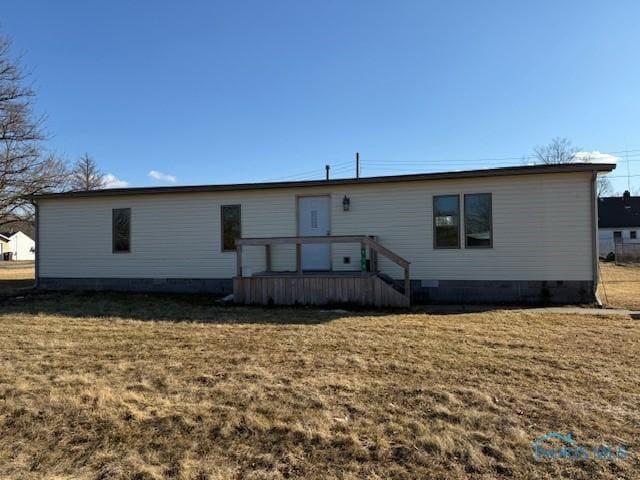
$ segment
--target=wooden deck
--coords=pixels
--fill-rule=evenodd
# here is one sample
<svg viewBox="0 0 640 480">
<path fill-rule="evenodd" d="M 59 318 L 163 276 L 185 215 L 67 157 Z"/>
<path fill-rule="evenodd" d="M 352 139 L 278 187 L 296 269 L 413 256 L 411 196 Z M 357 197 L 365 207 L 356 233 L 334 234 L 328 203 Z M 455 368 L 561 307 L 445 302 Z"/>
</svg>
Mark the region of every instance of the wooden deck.
<svg viewBox="0 0 640 480">
<path fill-rule="evenodd" d="M 378 243 L 374 238 L 367 236 L 324 236 L 314 237 L 241 238 L 236 241 L 237 251 L 237 275 L 234 279 L 234 302 L 244 304 L 275 305 L 315 305 L 348 304 L 383 307 L 409 307 L 411 300 L 409 262 Z M 315 243 L 359 243 L 364 253 L 368 250 L 368 262 L 361 262 L 363 270 L 344 272 L 303 272 L 301 268 L 301 245 Z M 296 272 L 272 272 L 271 267 L 271 245 L 296 244 Z M 265 246 L 266 271 L 248 276 L 243 276 L 242 267 L 242 246 Z M 405 270 L 403 289 L 382 279 L 378 268 L 378 255 L 382 255 L 394 262 Z M 366 264 L 370 266 L 364 270 Z"/>
<path fill-rule="evenodd" d="M 373 273 L 361 274 L 328 273 L 324 274 L 314 272 L 310 274 L 300 275 L 296 273 L 292 274 L 268 274 L 234 278 L 234 300 L 238 303 L 264 305 L 329 305 L 348 304 L 365 306 L 369 305 L 379 307 L 409 307 L 409 298 Z"/>
</svg>

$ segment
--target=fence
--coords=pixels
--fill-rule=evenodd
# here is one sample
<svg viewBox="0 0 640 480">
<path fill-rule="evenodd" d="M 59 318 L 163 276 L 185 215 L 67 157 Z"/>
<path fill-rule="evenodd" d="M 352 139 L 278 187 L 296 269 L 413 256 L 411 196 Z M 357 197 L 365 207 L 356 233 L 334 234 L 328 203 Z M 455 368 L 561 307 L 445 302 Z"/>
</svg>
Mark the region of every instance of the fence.
<svg viewBox="0 0 640 480">
<path fill-rule="evenodd" d="M 615 248 L 615 260 L 616 264 L 640 263 L 640 243 L 616 243 Z"/>
</svg>

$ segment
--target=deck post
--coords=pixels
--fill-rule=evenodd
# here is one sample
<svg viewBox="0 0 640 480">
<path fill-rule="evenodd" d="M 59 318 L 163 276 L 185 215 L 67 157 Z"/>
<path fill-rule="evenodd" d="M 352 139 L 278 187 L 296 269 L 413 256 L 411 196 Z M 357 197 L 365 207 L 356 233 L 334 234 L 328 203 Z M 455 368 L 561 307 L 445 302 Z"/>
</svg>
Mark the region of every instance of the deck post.
<svg viewBox="0 0 640 480">
<path fill-rule="evenodd" d="M 302 274 L 302 267 L 301 248 L 301 244 L 298 240 L 298 242 L 296 242 L 296 270 L 298 274 Z"/>
<path fill-rule="evenodd" d="M 242 245 L 238 244 L 237 246 L 236 244 L 236 261 L 237 273 L 237 277 L 241 278 L 242 276 Z"/>
<path fill-rule="evenodd" d="M 408 266 L 404 269 L 404 285 L 405 295 L 408 301 L 409 305 L 411 304 L 411 293 L 410 274 L 410 270 Z"/>
<path fill-rule="evenodd" d="M 371 272 L 376 273 L 378 273 L 378 257 L 377 250 L 370 245 L 369 246 L 370 264 L 370 268 Z M 376 237 L 374 236 L 370 236 L 371 240 L 376 241 Z"/>
<path fill-rule="evenodd" d="M 271 272 L 271 245 L 266 243 L 265 248 L 266 270 L 267 272 Z"/>
</svg>

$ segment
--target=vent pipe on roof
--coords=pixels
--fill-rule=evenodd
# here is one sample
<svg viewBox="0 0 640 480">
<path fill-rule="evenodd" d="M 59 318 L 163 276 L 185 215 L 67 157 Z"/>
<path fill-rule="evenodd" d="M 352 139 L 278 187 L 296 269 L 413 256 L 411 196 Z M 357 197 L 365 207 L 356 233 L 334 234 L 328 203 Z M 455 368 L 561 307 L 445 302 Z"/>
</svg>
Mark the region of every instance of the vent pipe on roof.
<svg viewBox="0 0 640 480">
<path fill-rule="evenodd" d="M 329 180 L 330 176 L 330 167 L 329 165 L 325 165 L 326 175 L 326 180 Z"/>
<path fill-rule="evenodd" d="M 623 194 L 623 201 L 624 207 L 628 209 L 631 208 L 631 194 L 629 190 L 626 190 Z"/>
</svg>

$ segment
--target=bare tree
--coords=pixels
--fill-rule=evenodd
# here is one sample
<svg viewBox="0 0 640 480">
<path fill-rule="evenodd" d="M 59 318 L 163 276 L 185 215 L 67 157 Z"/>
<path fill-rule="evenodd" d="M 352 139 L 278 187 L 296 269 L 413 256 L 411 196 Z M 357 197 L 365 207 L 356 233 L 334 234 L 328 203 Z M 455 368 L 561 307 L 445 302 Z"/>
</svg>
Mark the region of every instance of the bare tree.
<svg viewBox="0 0 640 480">
<path fill-rule="evenodd" d="M 598 197 L 605 197 L 613 195 L 613 189 L 610 179 L 605 176 L 598 176 L 597 181 L 597 193 Z"/>
<path fill-rule="evenodd" d="M 534 149 L 534 157 L 538 163 L 549 164 L 555 164 L 570 163 L 574 161 L 578 149 L 572 147 L 571 141 L 563 137 L 554 137 L 548 145 L 543 146 L 539 146 Z"/>
<path fill-rule="evenodd" d="M 34 93 L 29 87 L 24 85 L 25 79 L 18 62 L 10 56 L 10 44 L 8 39 L 0 37 L 0 225 L 28 217 L 32 214 L 33 210 L 30 197 L 35 194 L 63 189 L 67 178 L 66 164 L 56 156 L 43 154 L 42 143 L 44 137 L 41 130 L 41 119 L 34 118 L 32 104 Z"/>
<path fill-rule="evenodd" d="M 76 163 L 71 173 L 70 184 L 71 189 L 76 190 L 82 190 L 86 191 L 99 189 L 104 187 L 105 183 L 102 172 L 99 169 L 97 164 L 86 152 Z"/>
</svg>

